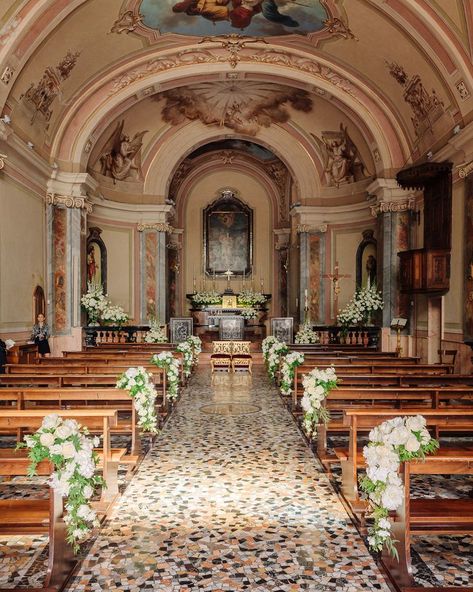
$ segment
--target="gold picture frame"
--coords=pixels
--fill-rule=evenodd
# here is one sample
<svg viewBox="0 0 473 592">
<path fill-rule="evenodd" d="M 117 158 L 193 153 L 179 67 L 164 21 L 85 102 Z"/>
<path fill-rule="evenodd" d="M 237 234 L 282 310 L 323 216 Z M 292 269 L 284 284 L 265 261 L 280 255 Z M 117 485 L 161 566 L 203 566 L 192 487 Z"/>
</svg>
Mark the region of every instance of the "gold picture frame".
<svg viewBox="0 0 473 592">
<path fill-rule="evenodd" d="M 236 308 L 237 306 L 237 296 L 235 295 L 223 295 L 222 298 L 222 307 L 225 308 Z"/>
</svg>

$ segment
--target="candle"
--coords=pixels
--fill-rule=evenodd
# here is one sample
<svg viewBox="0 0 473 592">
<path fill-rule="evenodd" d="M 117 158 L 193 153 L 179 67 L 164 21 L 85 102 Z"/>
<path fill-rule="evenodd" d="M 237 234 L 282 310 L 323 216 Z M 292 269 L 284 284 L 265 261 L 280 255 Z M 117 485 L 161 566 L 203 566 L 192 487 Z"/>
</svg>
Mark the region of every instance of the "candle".
<svg viewBox="0 0 473 592">
<path fill-rule="evenodd" d="M 295 302 L 296 310 L 297 310 L 299 306 L 299 301 L 298 297 L 295 298 Z"/>
<path fill-rule="evenodd" d="M 305 294 L 304 292 L 305 298 L 305 303 L 304 307 L 307 311 L 308 307 L 308 292 L 306 288 L 305 290 Z"/>
</svg>

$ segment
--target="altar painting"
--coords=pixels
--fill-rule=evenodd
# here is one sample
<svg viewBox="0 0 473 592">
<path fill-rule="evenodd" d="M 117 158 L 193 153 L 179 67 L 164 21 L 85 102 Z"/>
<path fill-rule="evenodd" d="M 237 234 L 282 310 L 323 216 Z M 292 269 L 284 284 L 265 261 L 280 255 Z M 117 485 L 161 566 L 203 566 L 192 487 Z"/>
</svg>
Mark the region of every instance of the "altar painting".
<svg viewBox="0 0 473 592">
<path fill-rule="evenodd" d="M 222 198 L 207 208 L 204 213 L 204 243 L 206 267 L 206 273 L 211 276 L 224 274 L 229 271 L 233 275 L 248 275 L 251 271 L 252 245 L 252 210 L 232 195 L 225 194 Z"/>
<path fill-rule="evenodd" d="M 308 2 L 296 2 L 288 0 L 253 0 L 242 3 L 242 0 L 142 0 L 139 6 L 139 12 L 144 26 L 162 33 L 174 33 L 200 37 L 240 33 L 251 36 L 262 37 L 295 33 L 304 35 L 322 30 L 325 26 L 324 21 L 330 19 L 330 15 L 323 2 L 316 0 Z"/>
</svg>

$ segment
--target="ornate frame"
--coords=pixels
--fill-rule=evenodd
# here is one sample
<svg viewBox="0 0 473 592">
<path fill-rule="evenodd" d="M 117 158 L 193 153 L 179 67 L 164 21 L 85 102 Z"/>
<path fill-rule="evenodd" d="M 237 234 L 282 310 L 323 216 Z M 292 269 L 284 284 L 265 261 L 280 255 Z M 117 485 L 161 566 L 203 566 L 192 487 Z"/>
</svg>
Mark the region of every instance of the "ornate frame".
<svg viewBox="0 0 473 592">
<path fill-rule="evenodd" d="M 293 329 L 294 321 L 293 317 L 277 317 L 275 318 L 271 318 L 271 334 L 281 341 L 283 341 L 287 344 L 293 344 Z"/>
<path fill-rule="evenodd" d="M 169 320 L 169 327 L 170 343 L 179 343 L 186 340 L 189 336 L 193 335 L 193 321 L 192 317 L 182 317 L 184 318 L 171 317 Z"/>
<path fill-rule="evenodd" d="M 235 276 L 245 277 L 251 275 L 253 262 L 253 210 L 239 199 L 235 190 L 227 189 L 223 189 L 221 193 L 220 197 L 206 207 L 203 212 L 203 239 L 204 261 L 204 273 L 210 277 L 216 274 L 222 275 L 228 270 L 224 269 L 215 269 L 210 266 L 210 233 L 213 215 L 223 215 L 227 214 L 232 215 L 237 214 L 246 216 L 247 220 L 247 234 L 246 239 L 247 253 L 245 269 L 243 271 L 230 269 Z"/>
</svg>

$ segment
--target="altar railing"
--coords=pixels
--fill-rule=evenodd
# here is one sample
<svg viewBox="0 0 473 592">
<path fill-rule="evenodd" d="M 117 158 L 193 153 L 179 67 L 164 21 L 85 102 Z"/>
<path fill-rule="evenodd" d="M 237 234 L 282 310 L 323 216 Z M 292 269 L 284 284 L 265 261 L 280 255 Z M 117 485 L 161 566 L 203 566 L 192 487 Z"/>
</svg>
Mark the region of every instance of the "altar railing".
<svg viewBox="0 0 473 592">
<path fill-rule="evenodd" d="M 128 325 L 124 326 L 114 326 L 105 325 L 101 326 L 89 326 L 83 327 L 84 342 L 87 347 L 92 347 L 104 344 L 110 344 L 145 343 L 145 335 L 150 329 L 149 325 L 137 326 Z"/>
<path fill-rule="evenodd" d="M 325 326 L 315 325 L 311 327 L 319 335 L 319 341 L 321 345 L 346 345 L 363 346 L 368 348 L 377 349 L 379 348 L 381 333 L 381 328 L 377 326 L 355 326 L 351 327 L 333 326 Z"/>
</svg>

